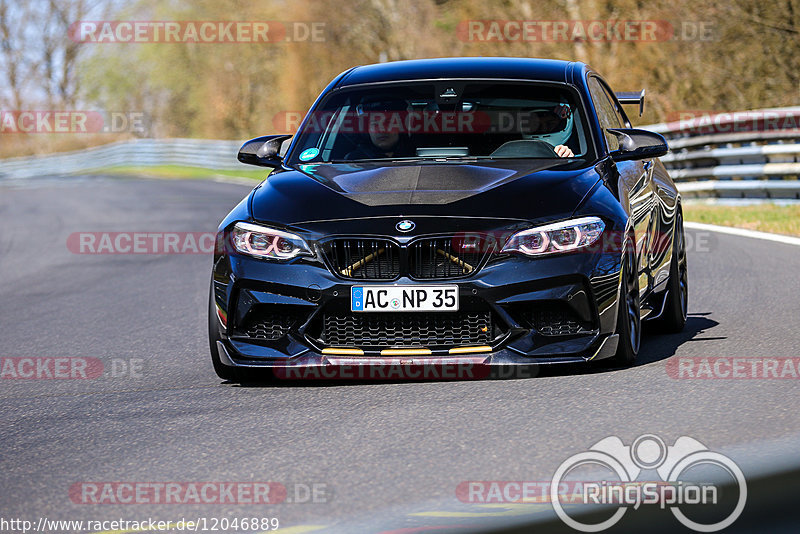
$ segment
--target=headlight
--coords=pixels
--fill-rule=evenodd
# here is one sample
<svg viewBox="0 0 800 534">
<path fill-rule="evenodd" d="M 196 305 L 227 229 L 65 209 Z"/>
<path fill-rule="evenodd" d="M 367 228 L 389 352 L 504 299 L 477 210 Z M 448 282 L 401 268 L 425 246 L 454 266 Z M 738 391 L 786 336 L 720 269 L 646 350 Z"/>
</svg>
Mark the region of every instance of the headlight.
<svg viewBox="0 0 800 534">
<path fill-rule="evenodd" d="M 591 245 L 601 236 L 605 226 L 602 220 L 596 217 L 586 217 L 578 219 L 574 219 L 521 231 L 511 236 L 503 247 L 502 252 L 520 252 L 527 255 L 542 255 L 570 251 Z"/>
<path fill-rule="evenodd" d="M 243 222 L 239 222 L 233 227 L 232 238 L 235 249 L 239 252 L 256 257 L 278 260 L 286 260 L 303 255 L 313 255 L 307 243 L 299 236 L 286 232 Z"/>
</svg>

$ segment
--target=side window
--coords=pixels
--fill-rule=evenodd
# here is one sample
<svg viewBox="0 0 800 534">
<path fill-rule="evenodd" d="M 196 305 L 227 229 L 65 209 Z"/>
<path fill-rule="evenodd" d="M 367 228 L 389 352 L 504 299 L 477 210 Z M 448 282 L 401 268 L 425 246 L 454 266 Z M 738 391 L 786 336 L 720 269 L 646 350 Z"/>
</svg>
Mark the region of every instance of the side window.
<svg viewBox="0 0 800 534">
<path fill-rule="evenodd" d="M 608 128 L 624 128 L 625 125 L 603 87 L 595 78 L 591 77 L 588 81 L 588 85 L 596 110 L 600 125 L 603 129 L 609 151 L 617 150 L 619 146 L 615 136 L 605 131 Z"/>
</svg>

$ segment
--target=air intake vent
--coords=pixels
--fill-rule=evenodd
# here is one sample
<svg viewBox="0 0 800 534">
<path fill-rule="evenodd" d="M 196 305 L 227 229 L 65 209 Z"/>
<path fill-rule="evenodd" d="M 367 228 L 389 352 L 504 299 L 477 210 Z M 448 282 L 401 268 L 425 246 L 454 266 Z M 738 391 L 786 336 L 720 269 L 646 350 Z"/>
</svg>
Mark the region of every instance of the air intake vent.
<svg viewBox="0 0 800 534">
<path fill-rule="evenodd" d="M 397 244 L 388 240 L 360 238 L 349 238 L 347 239 L 336 239 L 326 244 L 324 248 L 326 256 L 336 274 L 345 278 L 364 280 L 391 280 L 400 275 L 400 250 Z"/>
<path fill-rule="evenodd" d="M 328 345 L 336 347 L 354 347 L 379 349 L 397 347 L 450 347 L 464 345 L 480 345 L 487 344 L 492 340 L 493 329 L 491 312 L 478 312 L 433 313 L 419 312 L 395 313 L 361 313 L 325 314 L 323 321 L 322 341 Z"/>
<path fill-rule="evenodd" d="M 453 247 L 453 238 L 448 237 L 444 238 L 434 238 L 417 241 L 410 246 L 409 253 L 409 270 L 412 277 L 420 279 L 446 279 L 467 276 L 476 272 L 483 257 L 483 252 L 477 251 L 466 251 L 461 247 Z"/>
</svg>

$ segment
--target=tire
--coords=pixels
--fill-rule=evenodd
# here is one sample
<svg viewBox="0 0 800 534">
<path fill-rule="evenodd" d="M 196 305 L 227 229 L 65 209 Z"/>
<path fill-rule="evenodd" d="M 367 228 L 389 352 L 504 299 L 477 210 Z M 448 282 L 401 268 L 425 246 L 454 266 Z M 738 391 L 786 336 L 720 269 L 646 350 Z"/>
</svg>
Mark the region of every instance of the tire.
<svg viewBox="0 0 800 534">
<path fill-rule="evenodd" d="M 658 331 L 665 333 L 676 333 L 682 331 L 686 323 L 688 308 L 688 277 L 687 260 L 684 230 L 683 226 L 682 213 L 679 211 L 676 217 L 673 241 L 673 248 L 666 300 L 662 316 L 653 321 L 654 325 Z"/>
<path fill-rule="evenodd" d="M 633 241 L 628 240 L 624 249 L 621 274 L 620 295 L 618 304 L 616 332 L 619 336 L 617 351 L 611 361 L 618 365 L 629 366 L 634 364 L 640 347 L 642 329 L 641 324 L 638 279 Z"/>
<path fill-rule="evenodd" d="M 210 350 L 213 367 L 218 377 L 224 380 L 232 382 L 240 382 L 242 378 L 241 370 L 224 365 L 221 361 L 216 343 L 221 339 L 219 335 L 219 321 L 216 315 L 216 309 L 214 301 L 213 281 L 209 299 L 208 327 Z"/>
</svg>

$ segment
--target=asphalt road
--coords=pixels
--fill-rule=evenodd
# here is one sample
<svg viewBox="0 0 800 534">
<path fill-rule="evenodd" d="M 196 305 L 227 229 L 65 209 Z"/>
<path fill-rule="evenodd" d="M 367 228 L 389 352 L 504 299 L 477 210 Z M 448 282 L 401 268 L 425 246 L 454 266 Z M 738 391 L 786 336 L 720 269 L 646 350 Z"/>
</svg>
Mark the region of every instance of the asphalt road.
<svg viewBox="0 0 800 534">
<path fill-rule="evenodd" d="M 315 528 L 376 531 L 390 528 L 480 524 L 487 516 L 495 521 L 525 513 L 515 508 L 467 505 L 456 498 L 456 488 L 462 481 L 549 481 L 560 462 L 612 434 L 628 444 L 641 434 L 656 434 L 671 445 L 679 436 L 691 436 L 713 450 L 726 450 L 734 460 L 747 466 L 756 459 L 778 464 L 785 459 L 763 443 L 795 443 L 800 433 L 798 380 L 693 380 L 672 378 L 666 369 L 679 357 L 797 357 L 800 326 L 800 249 L 794 246 L 689 230 L 690 316 L 683 334 L 646 337 L 637 367 L 494 381 L 282 385 L 243 387 L 220 382 L 212 370 L 207 348 L 206 319 L 210 258 L 207 254 L 75 254 L 66 247 L 69 236 L 77 232 L 213 232 L 219 220 L 247 193 L 249 187 L 229 183 L 90 177 L 0 183 L 0 357 L 17 365 L 20 358 L 91 357 L 102 361 L 103 375 L 92 379 L 13 379 L 13 369 L 0 366 L 0 514 L 2 518 L 83 520 L 275 517 L 286 532 L 305 532 Z M 306 487 L 317 487 L 317 502 L 283 502 L 279 504 L 85 504 L 69 490 L 82 482 L 279 482 L 290 490 L 289 500 L 304 501 Z"/>
</svg>

